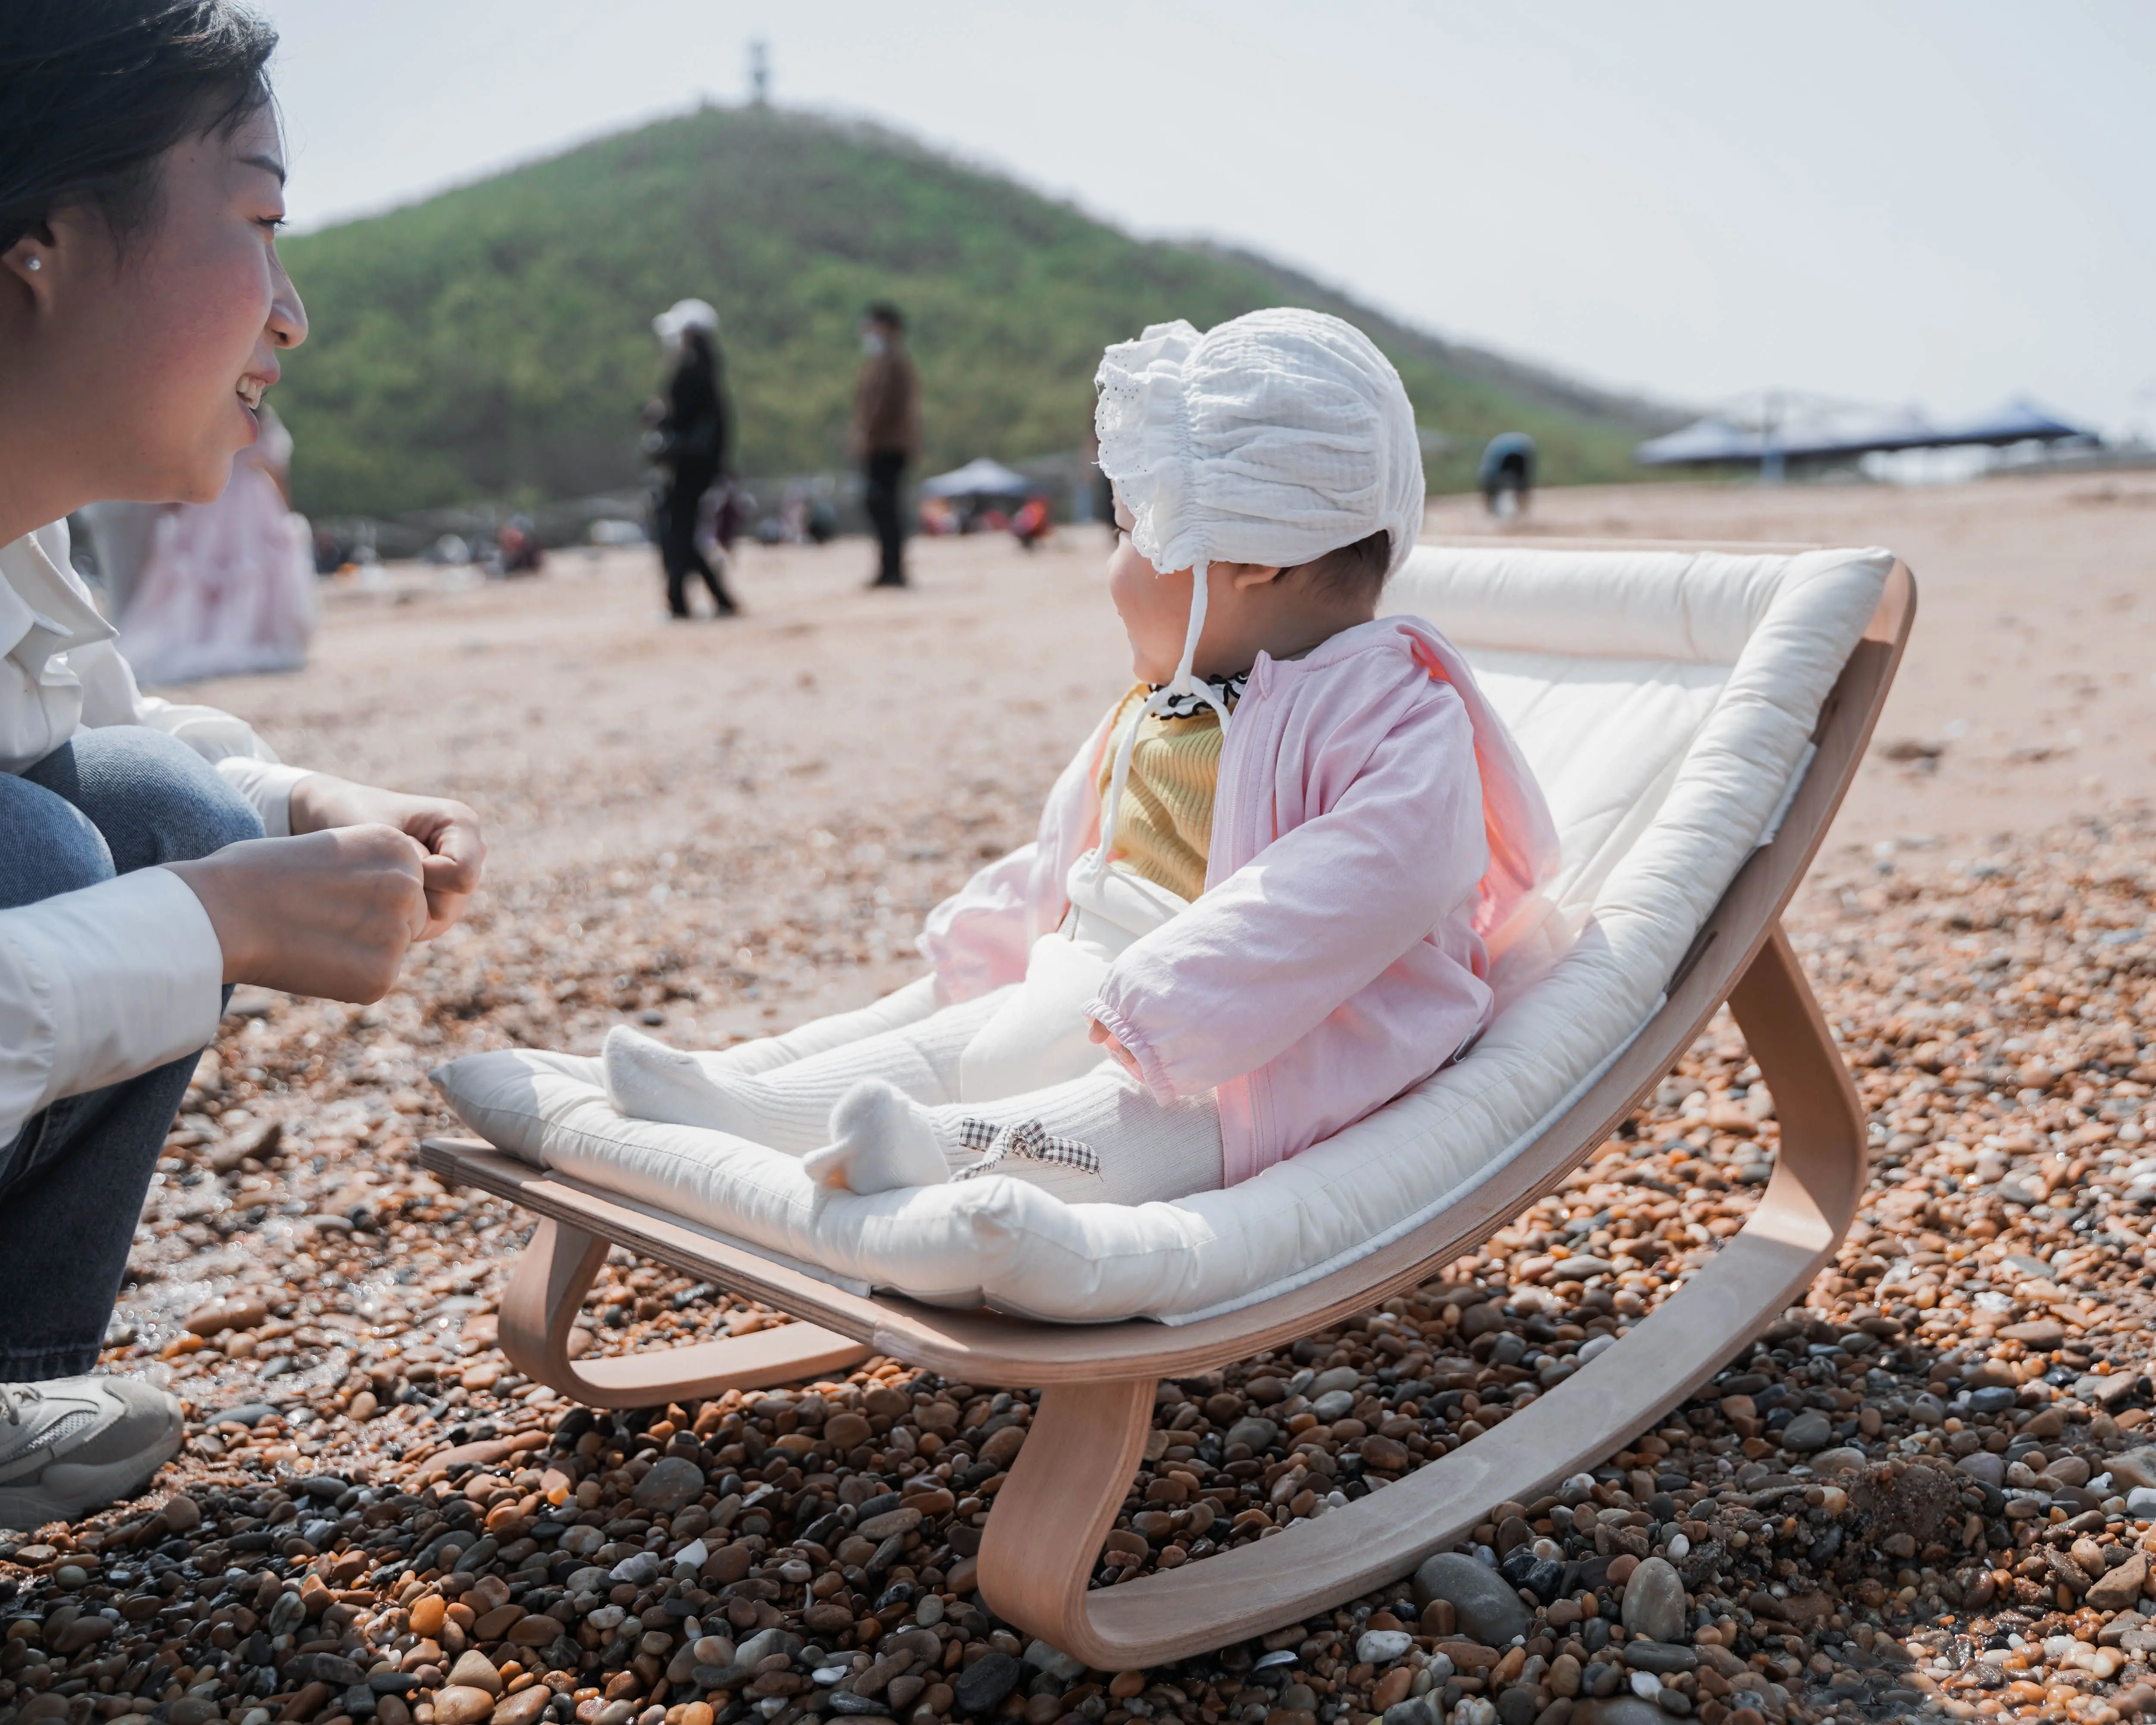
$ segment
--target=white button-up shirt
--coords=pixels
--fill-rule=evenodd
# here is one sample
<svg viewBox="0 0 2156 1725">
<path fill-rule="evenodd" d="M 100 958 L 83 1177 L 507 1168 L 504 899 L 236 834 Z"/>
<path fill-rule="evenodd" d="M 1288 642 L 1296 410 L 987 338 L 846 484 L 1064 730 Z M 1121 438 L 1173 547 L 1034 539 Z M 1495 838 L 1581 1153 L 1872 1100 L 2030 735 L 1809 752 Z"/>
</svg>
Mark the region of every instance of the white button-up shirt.
<svg viewBox="0 0 2156 1725">
<path fill-rule="evenodd" d="M 177 1059 L 209 1041 L 219 1016 L 223 960 L 211 922 L 190 889 L 171 870 L 153 867 L 28 906 L 0 911 L 0 1147 L 10 1142 L 29 1117 L 56 1099 L 94 1090 Z M 84 729 L 133 724 L 166 732 L 193 747 L 254 804 L 271 836 L 289 834 L 289 793 L 304 771 L 285 766 L 244 722 L 216 709 L 144 696 L 70 561 L 65 523 L 55 523 L 0 548 L 0 772 L 20 775 Z"/>
</svg>

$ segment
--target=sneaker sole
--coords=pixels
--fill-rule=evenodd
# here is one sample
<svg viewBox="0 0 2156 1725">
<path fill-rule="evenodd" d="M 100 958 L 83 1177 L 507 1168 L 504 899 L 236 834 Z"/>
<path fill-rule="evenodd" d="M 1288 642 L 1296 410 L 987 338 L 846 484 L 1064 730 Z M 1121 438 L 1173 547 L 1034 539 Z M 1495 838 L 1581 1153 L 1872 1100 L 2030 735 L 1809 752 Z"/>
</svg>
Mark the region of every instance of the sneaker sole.
<svg viewBox="0 0 2156 1725">
<path fill-rule="evenodd" d="M 125 1460 L 94 1466 L 59 1462 L 48 1466 L 34 1486 L 0 1486 L 0 1528 L 29 1531 L 55 1521 L 69 1521 L 137 1494 L 182 1448 L 186 1432 L 176 1430 L 150 1450 Z"/>
</svg>

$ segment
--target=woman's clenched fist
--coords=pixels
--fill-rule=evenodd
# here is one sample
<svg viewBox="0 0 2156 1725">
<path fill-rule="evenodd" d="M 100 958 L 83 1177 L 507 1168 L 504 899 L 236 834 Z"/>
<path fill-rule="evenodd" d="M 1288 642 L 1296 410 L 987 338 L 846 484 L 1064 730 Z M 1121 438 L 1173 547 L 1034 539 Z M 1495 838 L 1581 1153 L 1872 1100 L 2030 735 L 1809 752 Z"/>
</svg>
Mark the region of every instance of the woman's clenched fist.
<svg viewBox="0 0 2156 1725">
<path fill-rule="evenodd" d="M 388 825 L 367 824 L 235 844 L 198 860 L 167 865 L 190 886 L 209 916 L 224 954 L 224 982 L 247 983 L 298 994 L 366 1004 L 381 999 L 393 986 L 408 947 L 428 932 L 430 922 L 425 871 L 429 853 L 418 840 Z"/>
</svg>

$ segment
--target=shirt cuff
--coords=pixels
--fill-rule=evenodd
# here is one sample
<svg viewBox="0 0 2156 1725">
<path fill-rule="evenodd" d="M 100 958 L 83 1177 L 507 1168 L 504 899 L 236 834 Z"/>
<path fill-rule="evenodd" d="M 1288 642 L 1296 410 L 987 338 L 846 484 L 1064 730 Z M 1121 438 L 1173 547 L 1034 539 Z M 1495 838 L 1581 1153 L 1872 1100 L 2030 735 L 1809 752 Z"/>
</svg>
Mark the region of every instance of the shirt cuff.
<svg viewBox="0 0 2156 1725">
<path fill-rule="evenodd" d="M 239 756 L 228 756 L 215 762 L 216 770 L 255 808 L 268 838 L 290 836 L 289 800 L 293 788 L 300 780 L 311 775 L 308 769 Z"/>
<path fill-rule="evenodd" d="M 212 1040 L 221 1014 L 223 957 L 213 926 L 200 901 L 177 874 L 153 866 L 0 914 L 0 936 L 23 1001 L 11 1003 L 44 1019 L 49 1060 L 37 1106 L 131 1078 L 197 1051 Z"/>
</svg>

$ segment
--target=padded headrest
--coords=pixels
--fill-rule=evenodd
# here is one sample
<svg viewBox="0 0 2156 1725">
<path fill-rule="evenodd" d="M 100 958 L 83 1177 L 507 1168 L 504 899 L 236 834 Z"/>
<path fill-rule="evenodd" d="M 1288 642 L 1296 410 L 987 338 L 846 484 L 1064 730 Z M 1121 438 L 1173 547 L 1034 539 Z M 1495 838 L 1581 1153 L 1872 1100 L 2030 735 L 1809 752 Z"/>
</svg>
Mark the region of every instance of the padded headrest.
<svg viewBox="0 0 2156 1725">
<path fill-rule="evenodd" d="M 1815 568 L 1845 564 L 1856 554 L 1847 551 L 1737 554 L 1695 552 L 1577 550 L 1532 547 L 1462 547 L 1419 546 L 1387 587 L 1380 612 L 1422 615 L 1463 648 L 1527 652 L 1571 657 L 1631 658 L 1732 665 L 1785 587 Z"/>
</svg>

